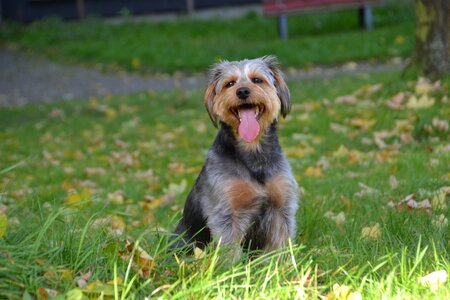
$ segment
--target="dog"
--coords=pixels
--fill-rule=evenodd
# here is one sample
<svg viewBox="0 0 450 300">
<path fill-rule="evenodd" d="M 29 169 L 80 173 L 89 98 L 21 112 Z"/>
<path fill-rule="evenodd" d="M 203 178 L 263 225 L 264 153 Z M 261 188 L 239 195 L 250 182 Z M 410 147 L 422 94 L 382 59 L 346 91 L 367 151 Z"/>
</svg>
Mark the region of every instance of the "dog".
<svg viewBox="0 0 450 300">
<path fill-rule="evenodd" d="M 272 56 L 265 56 L 260 58 L 237 61 L 222 61 L 213 66 L 210 71 L 210 79 L 204 95 L 204 102 L 208 113 L 214 125 L 219 128 L 216 138 L 207 155 L 206 161 L 185 203 L 182 217 L 175 230 L 175 238 L 172 248 L 184 248 L 188 245 L 202 249 L 212 241 L 225 245 L 238 245 L 240 254 L 243 248 L 268 251 L 280 249 L 287 240 L 294 237 L 296 229 L 295 217 L 299 202 L 298 185 L 292 173 L 291 168 L 278 142 L 277 131 L 278 118 L 280 114 L 284 117 L 291 111 L 290 92 L 284 80 L 276 58 Z"/>
</svg>

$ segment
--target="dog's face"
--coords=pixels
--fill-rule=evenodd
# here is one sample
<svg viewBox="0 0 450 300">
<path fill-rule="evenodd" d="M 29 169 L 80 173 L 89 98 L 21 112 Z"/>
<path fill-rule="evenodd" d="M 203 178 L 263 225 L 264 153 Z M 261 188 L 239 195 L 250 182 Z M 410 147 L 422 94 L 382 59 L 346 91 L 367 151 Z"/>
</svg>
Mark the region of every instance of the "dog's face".
<svg viewBox="0 0 450 300">
<path fill-rule="evenodd" d="M 247 143 L 258 143 L 266 128 L 276 120 L 280 112 L 285 117 L 289 112 L 291 107 L 289 91 L 275 58 L 271 56 L 266 56 L 261 58 L 231 62 L 223 61 L 212 67 L 209 85 L 206 90 L 204 99 L 207 110 L 215 126 L 219 120 L 232 127 L 236 137 Z"/>
</svg>

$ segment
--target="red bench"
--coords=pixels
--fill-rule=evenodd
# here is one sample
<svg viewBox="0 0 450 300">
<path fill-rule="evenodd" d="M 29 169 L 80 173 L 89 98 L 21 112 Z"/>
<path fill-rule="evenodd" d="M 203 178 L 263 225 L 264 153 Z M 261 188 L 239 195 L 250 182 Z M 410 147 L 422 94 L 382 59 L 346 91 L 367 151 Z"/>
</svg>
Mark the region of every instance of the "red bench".
<svg viewBox="0 0 450 300">
<path fill-rule="evenodd" d="M 263 7 L 264 14 L 267 16 L 278 16 L 278 25 L 280 37 L 283 39 L 287 39 L 288 35 L 287 16 L 292 15 L 311 13 L 318 12 L 357 8 L 359 10 L 360 24 L 368 30 L 371 30 L 373 26 L 372 17 L 371 6 L 377 4 L 381 4 L 382 0 L 264 0 Z"/>
</svg>

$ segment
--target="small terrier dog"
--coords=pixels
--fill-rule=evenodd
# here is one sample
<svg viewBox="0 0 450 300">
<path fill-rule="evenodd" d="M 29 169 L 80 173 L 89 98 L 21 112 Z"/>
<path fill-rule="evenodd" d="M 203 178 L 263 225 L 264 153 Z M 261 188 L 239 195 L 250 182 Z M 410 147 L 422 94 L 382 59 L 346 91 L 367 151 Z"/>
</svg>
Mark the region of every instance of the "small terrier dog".
<svg viewBox="0 0 450 300">
<path fill-rule="evenodd" d="M 210 72 L 210 81 L 204 95 L 205 106 L 214 125 L 220 128 L 214 142 L 207 155 L 206 161 L 186 201 L 182 218 L 175 230 L 175 235 L 180 236 L 171 247 L 177 248 L 192 244 L 202 249 L 212 240 L 225 245 L 237 245 L 238 251 L 242 251 L 241 245 L 251 250 L 257 249 L 270 250 L 279 249 L 285 241 L 294 236 L 296 227 L 295 216 L 298 205 L 298 187 L 289 164 L 280 147 L 277 135 L 277 120 L 280 113 L 284 117 L 290 112 L 291 106 L 289 91 L 275 57 L 267 56 L 261 58 L 231 62 L 223 61 L 213 66 Z"/>
</svg>

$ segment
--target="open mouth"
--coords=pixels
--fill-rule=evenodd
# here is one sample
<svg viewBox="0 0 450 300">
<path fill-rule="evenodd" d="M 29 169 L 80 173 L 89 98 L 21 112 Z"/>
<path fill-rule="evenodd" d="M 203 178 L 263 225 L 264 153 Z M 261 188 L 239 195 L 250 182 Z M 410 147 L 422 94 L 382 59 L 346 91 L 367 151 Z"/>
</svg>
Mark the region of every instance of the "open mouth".
<svg viewBox="0 0 450 300">
<path fill-rule="evenodd" d="M 240 121 L 241 121 L 241 112 L 245 111 L 249 111 L 249 110 L 254 112 L 254 116 L 256 120 L 259 120 L 265 109 L 265 107 L 263 105 L 259 104 L 258 105 L 254 104 L 244 104 L 230 109 L 233 115 Z"/>
<path fill-rule="evenodd" d="M 244 104 L 231 109 L 231 111 L 234 115 L 239 121 L 238 134 L 244 141 L 249 142 L 253 142 L 257 137 L 259 133 L 260 129 L 260 125 L 258 121 L 265 109 L 264 105 Z"/>
</svg>

